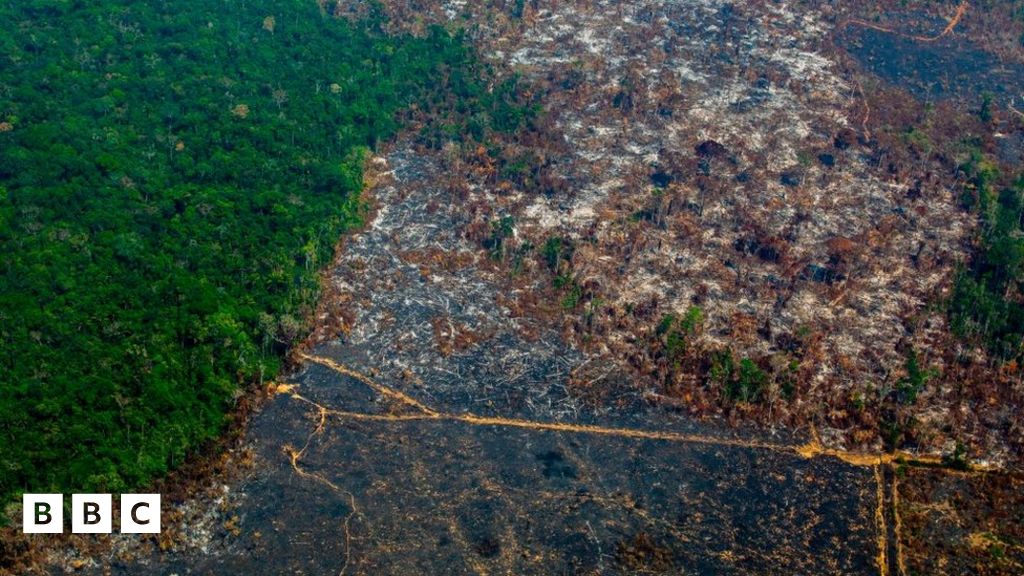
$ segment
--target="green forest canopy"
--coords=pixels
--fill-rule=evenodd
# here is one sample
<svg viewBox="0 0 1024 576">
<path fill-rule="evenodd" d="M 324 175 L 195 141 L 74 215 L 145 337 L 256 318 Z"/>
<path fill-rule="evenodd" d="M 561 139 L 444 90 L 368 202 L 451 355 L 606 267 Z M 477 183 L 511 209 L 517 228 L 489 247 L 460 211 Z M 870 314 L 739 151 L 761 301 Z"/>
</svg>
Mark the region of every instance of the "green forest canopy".
<svg viewBox="0 0 1024 576">
<path fill-rule="evenodd" d="M 231 403 L 246 383 L 273 377 L 284 351 L 299 337 L 318 289 L 316 269 L 328 260 L 338 234 L 360 219 L 358 195 L 364 151 L 394 134 L 414 102 L 425 133 L 453 135 L 515 129 L 524 119 L 509 89 L 488 91 L 479 78 L 485 76 L 461 38 L 434 27 L 424 38 L 384 36 L 376 16 L 357 25 L 322 14 L 313 0 L 206 0 L 134 2 L 127 0 L 6 0 L 0 4 L 0 184 L 0 492 L 0 500 L 22 491 L 116 491 L 142 483 L 181 462 L 186 453 L 222 430 Z"/>
</svg>

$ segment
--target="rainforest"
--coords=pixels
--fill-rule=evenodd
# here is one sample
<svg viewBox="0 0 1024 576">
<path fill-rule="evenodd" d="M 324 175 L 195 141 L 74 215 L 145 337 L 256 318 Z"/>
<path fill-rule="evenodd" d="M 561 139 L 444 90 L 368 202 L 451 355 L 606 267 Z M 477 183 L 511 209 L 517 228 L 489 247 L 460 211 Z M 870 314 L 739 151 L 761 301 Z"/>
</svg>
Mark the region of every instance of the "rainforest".
<svg viewBox="0 0 1024 576">
<path fill-rule="evenodd" d="M 0 37 L 0 250 L 4 255 L 0 269 L 0 497 L 23 491 L 118 491 L 164 473 L 224 428 L 233 405 L 249 387 L 275 378 L 285 352 L 305 335 L 319 289 L 318 271 L 329 261 L 341 233 L 363 221 L 362 166 L 370 150 L 411 122 L 428 131 L 462 133 L 455 115 L 473 123 L 480 137 L 490 121 L 482 101 L 507 123 L 516 121 L 509 91 L 486 94 L 481 69 L 463 40 L 435 25 L 419 36 L 383 34 L 377 14 L 356 22 L 326 17 L 314 2 L 191 0 L 187 2 L 33 1 L 0 4 L 0 17 L 11 25 Z"/>
</svg>

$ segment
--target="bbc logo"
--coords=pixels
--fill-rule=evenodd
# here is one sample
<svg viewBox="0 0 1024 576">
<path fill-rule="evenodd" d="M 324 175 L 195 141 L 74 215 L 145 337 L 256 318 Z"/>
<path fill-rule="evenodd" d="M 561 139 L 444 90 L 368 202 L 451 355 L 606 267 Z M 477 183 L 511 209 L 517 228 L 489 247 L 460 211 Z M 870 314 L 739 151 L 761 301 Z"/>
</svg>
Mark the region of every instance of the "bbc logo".
<svg viewBox="0 0 1024 576">
<path fill-rule="evenodd" d="M 23 532 L 27 534 L 61 534 L 64 530 L 64 499 L 62 494 L 23 494 Z M 72 494 L 71 513 L 72 534 L 94 534 L 111 533 L 113 516 L 112 496 L 108 494 Z M 122 494 L 120 500 L 120 533 L 131 534 L 160 532 L 160 494 Z"/>
</svg>

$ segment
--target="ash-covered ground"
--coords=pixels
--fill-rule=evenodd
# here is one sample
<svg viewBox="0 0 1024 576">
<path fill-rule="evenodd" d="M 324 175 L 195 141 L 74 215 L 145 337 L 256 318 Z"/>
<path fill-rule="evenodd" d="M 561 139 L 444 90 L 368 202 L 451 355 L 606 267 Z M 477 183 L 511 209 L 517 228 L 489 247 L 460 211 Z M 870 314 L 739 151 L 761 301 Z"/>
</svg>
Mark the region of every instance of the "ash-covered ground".
<svg viewBox="0 0 1024 576">
<path fill-rule="evenodd" d="M 440 175 L 426 157 L 401 147 L 374 163 L 376 214 L 371 225 L 347 241 L 331 277 L 336 297 L 352 312 L 335 336 L 312 348 L 303 369 L 282 385 L 250 425 L 251 470 L 224 487 L 213 524 L 190 502 L 185 516 L 162 539 L 164 549 L 134 546 L 132 537 L 118 537 L 109 556 L 62 559 L 86 572 L 121 574 L 411 574 L 504 574 L 757 573 L 873 574 L 879 569 L 878 485 L 872 467 L 801 454 L 798 439 L 786 434 L 706 425 L 638 402 L 627 386 L 614 407 L 598 407 L 574 397 L 565 386 L 571 372 L 586 361 L 555 332 L 500 305 L 503 281 L 489 259 L 457 234 L 463 214 L 457 204 L 436 205 Z M 551 427 L 561 423 L 581 426 L 564 430 Z"/>
</svg>

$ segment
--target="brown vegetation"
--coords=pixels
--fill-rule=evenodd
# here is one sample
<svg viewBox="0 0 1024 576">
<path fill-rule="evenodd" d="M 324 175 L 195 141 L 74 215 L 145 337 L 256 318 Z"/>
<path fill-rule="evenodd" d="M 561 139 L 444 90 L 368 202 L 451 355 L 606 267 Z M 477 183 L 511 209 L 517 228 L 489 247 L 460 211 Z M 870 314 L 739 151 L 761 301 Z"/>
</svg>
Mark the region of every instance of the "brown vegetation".
<svg viewBox="0 0 1024 576">
<path fill-rule="evenodd" d="M 726 18 L 695 5 L 651 2 L 536 5 L 527 1 L 520 16 L 511 2 L 471 15 L 452 3 L 429 7 L 386 1 L 393 25 L 451 18 L 469 27 L 482 51 L 524 76 L 545 107 L 527 133 L 469 149 L 445 148 L 447 187 L 465 210 L 464 236 L 492 253 L 478 264 L 501 263 L 508 271 L 509 297 L 502 302 L 516 314 L 562 326 L 563 334 L 597 361 L 576 374 L 572 384 L 590 398 L 612 378 L 628 378 L 651 401 L 697 414 L 819 427 L 826 442 L 861 448 L 903 447 L 941 454 L 961 441 L 975 458 L 1014 461 L 1024 439 L 1002 405 L 1020 406 L 1020 372 L 1003 370 L 997 378 L 983 359 L 977 364 L 950 334 L 940 304 L 958 266 L 969 254 L 973 217 L 957 205 L 964 134 L 992 138 L 977 117 L 955 100 L 928 106 L 866 75 L 834 43 L 833 31 L 859 21 L 931 42 L 956 34 L 977 35 L 1000 11 L 966 9 L 966 5 L 904 13 L 941 17 L 946 27 L 929 33 L 904 19 L 882 24 L 862 7 L 787 9 L 758 4 L 730 7 Z M 693 306 L 701 311 L 702 323 L 671 350 L 658 326 L 665 316 L 681 317 Z M 913 355 L 927 383 L 912 399 L 901 391 Z M 555 239 L 573 249 L 551 259 L 543 247 Z M 498 223 L 505 222 L 515 232 L 496 240 Z M 726 46 L 746 41 L 743 54 Z"/>
</svg>

